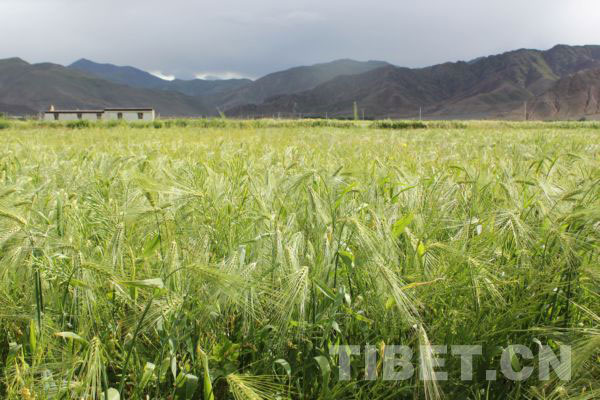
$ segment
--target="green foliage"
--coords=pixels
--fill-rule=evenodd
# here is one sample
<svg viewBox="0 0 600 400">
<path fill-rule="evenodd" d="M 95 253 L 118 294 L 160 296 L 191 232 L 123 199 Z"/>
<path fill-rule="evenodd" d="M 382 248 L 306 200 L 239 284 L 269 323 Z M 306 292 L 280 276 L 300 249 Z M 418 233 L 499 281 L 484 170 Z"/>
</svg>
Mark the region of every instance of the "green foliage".
<svg viewBox="0 0 600 400">
<path fill-rule="evenodd" d="M 103 127 L 110 128 L 124 127 L 126 124 L 124 121 L 120 120 L 109 120 L 107 121 L 103 121 L 102 123 Z M 143 127 L 145 127 L 144 123 L 140 125 Z M 130 126 L 136 126 L 135 124 L 131 124 Z"/>
<path fill-rule="evenodd" d="M 469 122 L 459 121 L 427 121 L 426 124 L 428 128 L 432 128 L 433 129 L 437 128 L 446 129 L 465 129 L 469 128 Z"/>
<path fill-rule="evenodd" d="M 419 121 L 399 120 L 383 120 L 379 121 L 376 121 L 371 124 L 372 127 L 378 129 L 392 129 L 396 130 L 409 129 L 423 129 L 427 128 L 427 124 L 423 122 Z"/>
<path fill-rule="evenodd" d="M 8 129 L 11 126 L 9 122 L 0 118 L 0 130 L 4 129 Z"/>
<path fill-rule="evenodd" d="M 282 128 L 313 128 L 324 127 L 353 129 L 357 128 L 372 129 L 466 129 L 486 129 L 490 130 L 505 129 L 535 130 L 546 129 L 574 130 L 583 129 L 600 129 L 600 121 L 563 121 L 555 122 L 531 121 L 525 122 L 503 121 L 422 121 L 400 120 L 379 120 L 368 123 L 360 121 L 337 119 L 297 119 L 293 120 L 279 119 L 257 119 L 251 120 L 207 118 L 199 119 L 167 119 L 155 121 L 158 128 L 173 129 L 190 127 L 199 128 L 261 129 Z M 5 129 L 9 127 L 20 130 L 37 129 L 63 129 L 72 122 L 28 120 L 30 121 L 11 121 Z M 154 126 L 154 122 L 133 122 L 129 123 L 125 121 L 112 120 L 108 121 L 88 121 L 88 127 L 94 127 L 111 129 L 128 127 L 142 130 Z"/>
<path fill-rule="evenodd" d="M 135 121 L 137 122 L 131 122 L 126 125 L 129 127 L 135 129 L 146 129 L 155 127 L 153 122 L 139 122 Z M 117 126 L 118 125 L 112 125 L 109 127 L 113 128 Z M 107 122 L 111 122 L 113 121 L 109 121 Z"/>
<path fill-rule="evenodd" d="M 85 120 L 81 120 L 67 121 L 65 126 L 68 128 L 73 129 L 80 129 L 89 128 L 92 126 L 92 122 L 88 121 L 90 120 Z"/>
<path fill-rule="evenodd" d="M 188 125 L 188 121 L 184 119 L 177 119 L 172 121 L 171 121 L 175 127 L 187 127 Z"/>
<path fill-rule="evenodd" d="M 534 398 L 597 398 L 599 393 L 600 303 L 598 299 L 600 252 L 600 132 L 594 122 L 523 123 L 488 121 L 425 121 L 425 127 L 399 135 L 392 129 L 412 129 L 413 121 L 257 120 L 216 119 L 159 120 L 160 132 L 153 123 L 99 122 L 74 132 L 68 123 L 12 121 L 0 139 L 0 398 L 219 399 L 440 398 L 507 399 Z M 482 344 L 484 354 L 473 358 L 473 381 L 460 381 L 460 358 L 445 356 L 448 380 L 435 383 L 414 378 L 394 383 L 382 380 L 364 381 L 364 357 L 352 357 L 351 381 L 339 381 L 338 357 L 329 349 L 344 344 L 375 345 L 380 361 L 387 345 Z M 573 346 L 573 378 L 570 382 L 529 380 L 519 384 L 504 379 L 488 383 L 485 370 L 499 368 L 500 348 L 521 343 L 535 350 L 538 342 L 555 347 L 564 344 Z M 520 367 L 526 364 L 513 354 L 510 361 Z M 433 372 L 431 357 L 427 358 L 425 373 Z"/>
</svg>

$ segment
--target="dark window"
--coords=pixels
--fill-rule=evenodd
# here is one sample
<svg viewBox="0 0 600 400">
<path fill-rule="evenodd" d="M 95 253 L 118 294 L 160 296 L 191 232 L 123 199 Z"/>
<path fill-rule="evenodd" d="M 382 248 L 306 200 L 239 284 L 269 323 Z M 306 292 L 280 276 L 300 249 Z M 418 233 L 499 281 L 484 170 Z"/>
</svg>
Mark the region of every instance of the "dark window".
<svg viewBox="0 0 600 400">
<path fill-rule="evenodd" d="M 123 114 L 124 113 L 120 112 L 118 114 L 117 112 L 117 117 L 119 120 L 123 119 Z"/>
<path fill-rule="evenodd" d="M 82 113 L 77 113 L 77 117 L 78 119 L 82 119 Z"/>
<path fill-rule="evenodd" d="M 138 112 L 137 115 L 139 120 L 142 120 L 143 118 L 143 112 Z"/>
<path fill-rule="evenodd" d="M 102 113 L 98 112 L 99 113 L 96 113 L 97 118 L 99 121 L 102 117 Z"/>
<path fill-rule="evenodd" d="M 58 113 L 54 113 L 54 120 L 59 120 L 59 114 Z"/>
</svg>

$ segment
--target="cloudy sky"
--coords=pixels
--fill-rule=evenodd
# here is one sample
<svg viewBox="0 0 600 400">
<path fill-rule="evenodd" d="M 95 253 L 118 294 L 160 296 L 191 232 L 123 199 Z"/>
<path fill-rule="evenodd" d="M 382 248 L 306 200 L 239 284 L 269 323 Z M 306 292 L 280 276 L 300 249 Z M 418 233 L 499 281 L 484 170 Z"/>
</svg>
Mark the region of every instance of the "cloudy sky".
<svg viewBox="0 0 600 400">
<path fill-rule="evenodd" d="M 50 61 L 61 64 L 68 64 L 82 57 L 101 62 L 135 66 L 159 74 L 184 78 L 213 76 L 230 77 L 258 77 L 277 70 L 343 58 L 384 60 L 400 66 L 417 67 L 448 61 L 464 60 L 523 47 L 545 49 L 557 44 L 600 44 L 600 0 L 252 0 L 0 0 L 0 58 L 20 57 L 30 62 Z"/>
</svg>

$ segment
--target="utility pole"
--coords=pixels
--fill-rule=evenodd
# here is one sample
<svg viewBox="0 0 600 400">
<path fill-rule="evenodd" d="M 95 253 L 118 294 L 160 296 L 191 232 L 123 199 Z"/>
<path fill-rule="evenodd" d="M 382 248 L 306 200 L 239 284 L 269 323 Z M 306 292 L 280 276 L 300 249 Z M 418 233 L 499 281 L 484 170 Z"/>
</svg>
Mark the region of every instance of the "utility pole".
<svg viewBox="0 0 600 400">
<path fill-rule="evenodd" d="M 365 120 L 365 111 L 366 110 L 362 109 L 362 120 Z"/>
<path fill-rule="evenodd" d="M 526 121 L 528 120 L 527 111 L 527 101 L 525 101 L 524 104 L 524 120 Z"/>
<path fill-rule="evenodd" d="M 422 107 L 419 107 L 419 121 L 423 120 L 422 119 Z"/>
</svg>

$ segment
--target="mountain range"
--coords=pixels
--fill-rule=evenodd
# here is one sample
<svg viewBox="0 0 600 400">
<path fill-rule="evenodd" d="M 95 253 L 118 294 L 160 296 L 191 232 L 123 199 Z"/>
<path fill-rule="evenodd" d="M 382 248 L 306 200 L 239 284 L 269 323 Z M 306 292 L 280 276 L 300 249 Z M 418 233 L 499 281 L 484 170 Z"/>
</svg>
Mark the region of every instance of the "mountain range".
<svg viewBox="0 0 600 400">
<path fill-rule="evenodd" d="M 206 80 L 199 79 L 187 80 L 173 79 L 175 80 L 167 80 L 159 78 L 145 71 L 129 66 L 117 66 L 110 64 L 101 64 L 85 59 L 80 59 L 69 66 L 69 68 L 81 71 L 115 83 L 126 85 L 138 88 L 171 91 L 179 92 L 189 96 L 211 95 L 215 95 L 226 91 L 238 89 L 251 83 L 252 81 L 248 79 Z"/>
<path fill-rule="evenodd" d="M 200 98 L 185 95 L 178 92 L 135 88 L 105 80 L 92 74 L 50 63 L 30 64 L 18 58 L 0 60 L 0 112 L 21 115 L 36 114 L 42 110 L 46 110 L 52 104 L 58 109 L 98 109 L 108 107 L 126 107 L 131 105 L 155 108 L 165 115 L 180 115 L 185 116 L 198 114 L 198 110 L 207 110 Z"/>
<path fill-rule="evenodd" d="M 600 116 L 600 68 L 584 70 L 559 80 L 547 91 L 533 100 L 529 106 L 528 115 L 530 119 L 569 119 L 573 116 Z"/>
<path fill-rule="evenodd" d="M 205 80 L 164 80 L 138 68 L 97 63 L 83 58 L 68 66 L 47 63 L 31 64 L 17 58 L 0 60 L 0 112 L 18 115 L 35 114 L 52 104 L 57 108 L 98 108 L 114 106 L 152 106 L 163 116 L 186 116 L 215 115 L 222 111 L 229 116 L 248 116 L 297 115 L 321 117 L 352 117 L 355 104 L 366 118 L 417 118 L 420 112 L 425 119 L 522 119 L 600 119 L 600 46 L 575 46 L 558 45 L 546 51 L 522 49 L 467 61 L 450 62 L 423 68 L 398 67 L 382 61 L 363 62 L 346 59 L 316 65 L 297 67 L 267 75 L 254 81 L 247 79 Z"/>
<path fill-rule="evenodd" d="M 572 75 L 600 67 L 600 46 L 557 46 L 547 51 L 529 50 L 519 50 L 466 62 L 446 63 L 425 68 L 413 69 L 398 67 L 390 65 L 364 73 L 337 77 L 310 90 L 270 98 L 259 104 L 244 105 L 229 111 L 235 115 L 269 115 L 280 112 L 310 115 L 320 115 L 326 112 L 331 116 L 350 116 L 354 102 L 368 116 L 376 118 L 390 117 L 403 118 L 417 117 L 420 109 L 425 118 L 460 118 L 464 119 L 485 118 L 523 118 L 526 102 L 539 103 L 544 96 L 554 92 L 564 102 L 568 102 L 559 88 L 563 79 L 572 79 Z M 579 107 L 571 107 L 568 113 L 532 113 L 530 117 L 547 119 L 564 118 L 599 117 Z"/>
</svg>

